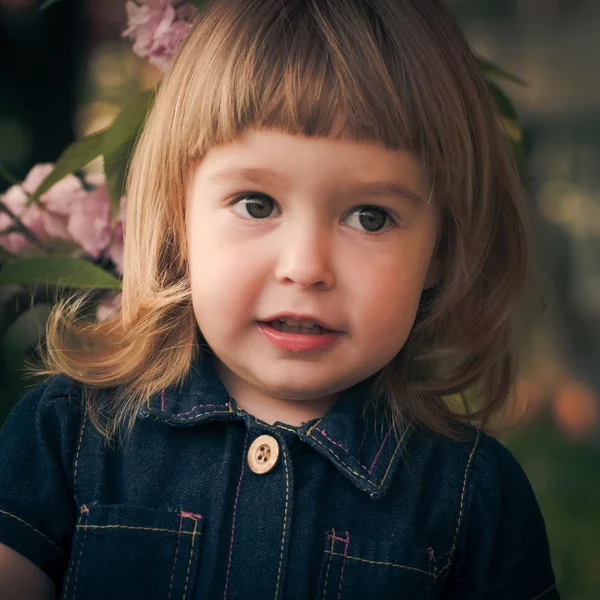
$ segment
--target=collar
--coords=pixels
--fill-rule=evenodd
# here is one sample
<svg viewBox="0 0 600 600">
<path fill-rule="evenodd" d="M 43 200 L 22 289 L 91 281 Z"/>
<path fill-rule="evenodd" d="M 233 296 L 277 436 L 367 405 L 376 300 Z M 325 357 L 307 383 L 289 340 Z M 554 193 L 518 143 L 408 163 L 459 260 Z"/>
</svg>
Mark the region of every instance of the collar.
<svg viewBox="0 0 600 600">
<path fill-rule="evenodd" d="M 138 412 L 138 419 L 151 418 L 170 426 L 186 427 L 217 420 L 245 420 L 252 419 L 275 432 L 279 428 L 295 432 L 300 440 L 307 444 L 331 462 L 357 487 L 374 498 L 380 497 L 389 487 L 404 447 L 413 428 L 411 421 L 398 439 L 381 411 L 370 409 L 363 415 L 363 407 L 370 396 L 375 375 L 341 392 L 336 404 L 322 417 L 313 419 L 297 427 L 279 422 L 270 425 L 254 417 L 239 407 L 234 398 L 230 397 L 214 368 L 210 354 L 201 354 L 192 363 L 189 370 L 181 384 L 174 384 L 151 396 Z"/>
</svg>

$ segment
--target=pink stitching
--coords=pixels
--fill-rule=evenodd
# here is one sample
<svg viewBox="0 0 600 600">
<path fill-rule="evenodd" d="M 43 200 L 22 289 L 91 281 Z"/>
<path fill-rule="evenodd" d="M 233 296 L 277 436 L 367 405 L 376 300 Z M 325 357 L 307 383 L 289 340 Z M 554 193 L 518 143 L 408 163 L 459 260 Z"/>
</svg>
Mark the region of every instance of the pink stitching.
<svg viewBox="0 0 600 600">
<path fill-rule="evenodd" d="M 168 600 L 170 600 L 171 596 L 174 577 L 180 542 L 182 527 L 184 514 L 182 511 L 180 514 L 180 522 L 178 534 L 178 538 L 175 555 L 173 565 L 172 572 L 169 589 Z"/>
<path fill-rule="evenodd" d="M 200 514 L 195 513 L 187 512 L 182 511 L 181 514 L 182 516 L 187 517 L 191 517 L 202 518 L 202 515 Z"/>
<path fill-rule="evenodd" d="M 242 479 L 244 471 L 245 464 L 246 448 L 248 437 L 248 431 L 246 431 L 245 443 L 242 455 L 242 467 L 238 483 L 234 505 L 232 528 L 232 532 L 231 536 L 229 556 L 228 567 L 226 576 L 226 580 L 223 599 L 225 599 L 227 594 L 228 582 L 230 571 L 232 559 L 232 552 L 233 548 L 235 527 L 237 506 L 241 484 Z"/>
<path fill-rule="evenodd" d="M 370 468 L 368 468 L 362 464 L 356 459 L 357 464 L 367 472 L 371 474 L 374 467 L 382 451 L 386 441 L 389 435 L 391 430 L 386 434 L 379 450 L 376 455 Z M 315 427 L 314 429 L 318 431 L 329 441 L 333 444 L 339 447 L 343 450 L 351 457 L 351 453 L 343 446 L 329 437 L 324 430 Z"/>
<path fill-rule="evenodd" d="M 370 469 L 369 468 L 368 472 L 371 473 L 374 467 L 376 462 L 378 459 L 380 455 L 384 445 L 388 437 L 391 430 L 389 430 L 385 437 L 379 450 L 377 454 L 374 459 Z"/>
<path fill-rule="evenodd" d="M 83 548 L 87 531 L 87 525 L 89 517 L 89 510 L 86 506 L 82 506 L 81 512 L 86 514 L 86 521 L 84 527 L 84 533 L 80 548 L 77 565 L 74 586 L 73 596 L 73 600 L 75 600 L 77 589 L 78 578 L 78 574 L 82 553 Z"/>
<path fill-rule="evenodd" d="M 321 433 L 327 440 L 344 450 L 349 456 L 351 454 L 350 453 L 345 447 L 331 439 L 326 433 L 325 431 L 315 427 L 315 429 Z"/>
<path fill-rule="evenodd" d="M 343 542 L 345 542 L 347 541 L 346 538 L 342 538 L 331 534 L 328 534 L 329 537 L 336 540 Z"/>
<path fill-rule="evenodd" d="M 164 390 L 163 388 L 161 395 L 161 409 L 163 413 L 164 411 Z"/>
<path fill-rule="evenodd" d="M 346 561 L 347 553 L 349 542 L 349 534 L 347 530 L 346 532 L 346 536 L 344 552 L 344 557 L 341 570 L 340 577 L 338 592 L 337 600 L 339 600 L 341 595 L 343 576 L 345 563 Z"/>
</svg>

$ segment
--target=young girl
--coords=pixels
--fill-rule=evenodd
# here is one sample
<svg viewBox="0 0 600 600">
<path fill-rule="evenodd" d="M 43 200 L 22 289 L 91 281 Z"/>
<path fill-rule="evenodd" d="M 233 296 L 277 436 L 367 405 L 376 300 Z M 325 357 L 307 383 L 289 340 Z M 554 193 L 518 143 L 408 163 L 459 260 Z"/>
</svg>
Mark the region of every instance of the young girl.
<svg viewBox="0 0 600 600">
<path fill-rule="evenodd" d="M 544 521 L 527 477 L 510 452 L 482 429 L 514 397 L 516 314 L 532 272 L 522 189 L 490 95 L 472 52 L 440 0 L 214 0 L 206 5 L 162 84 L 136 149 L 128 183 L 122 305 L 116 317 L 97 323 L 75 323 L 82 300 L 60 302 L 48 325 L 44 375 L 53 375 L 23 396 L 0 432 L 0 597 L 8 598 L 128 599 L 132 598 L 191 599 L 558 599 Z"/>
</svg>

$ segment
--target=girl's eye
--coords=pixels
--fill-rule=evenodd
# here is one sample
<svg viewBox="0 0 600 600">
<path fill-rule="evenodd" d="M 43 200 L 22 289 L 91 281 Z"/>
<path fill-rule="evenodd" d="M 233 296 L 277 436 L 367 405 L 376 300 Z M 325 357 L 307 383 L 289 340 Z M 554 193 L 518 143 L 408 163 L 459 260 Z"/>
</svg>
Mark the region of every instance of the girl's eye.
<svg viewBox="0 0 600 600">
<path fill-rule="evenodd" d="M 367 205 L 358 207 L 346 218 L 357 217 L 358 225 L 363 228 L 363 232 L 372 235 L 381 235 L 387 231 L 390 227 L 396 224 L 388 211 L 380 207 Z M 268 196 L 261 194 L 244 194 L 236 197 L 230 205 L 234 207 L 234 211 L 241 216 L 246 217 L 249 215 L 252 219 L 265 219 L 271 215 L 276 205 L 275 201 Z M 245 214 L 241 214 L 239 210 L 244 211 Z M 238 208 L 241 204 L 242 208 Z"/>
<path fill-rule="evenodd" d="M 270 197 L 259 194 L 245 194 L 235 198 L 232 204 L 236 213 L 240 214 L 239 210 L 235 210 L 238 206 L 243 205 L 241 210 L 255 219 L 263 219 L 270 216 L 273 210 L 274 202 Z"/>
<path fill-rule="evenodd" d="M 364 227 L 367 233 L 379 235 L 387 231 L 388 227 L 382 231 L 385 226 L 394 223 L 388 211 L 380 207 L 374 206 L 362 206 L 353 211 L 349 216 L 349 218 L 357 215 L 358 224 L 362 227 Z"/>
</svg>

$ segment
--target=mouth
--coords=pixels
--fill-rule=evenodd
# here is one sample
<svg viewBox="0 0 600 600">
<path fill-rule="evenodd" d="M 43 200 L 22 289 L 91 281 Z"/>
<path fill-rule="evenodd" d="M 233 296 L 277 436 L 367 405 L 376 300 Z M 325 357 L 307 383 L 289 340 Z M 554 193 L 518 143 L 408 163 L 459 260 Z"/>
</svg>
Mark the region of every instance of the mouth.
<svg viewBox="0 0 600 600">
<path fill-rule="evenodd" d="M 286 333 L 302 334 L 307 335 L 323 335 L 329 333 L 334 333 L 333 331 L 322 326 L 316 323 L 309 325 L 310 324 L 294 325 L 288 324 L 284 319 L 276 319 L 269 321 L 260 321 L 258 322 L 269 326 L 278 331 Z"/>
</svg>

